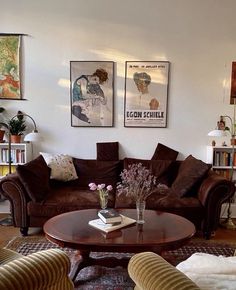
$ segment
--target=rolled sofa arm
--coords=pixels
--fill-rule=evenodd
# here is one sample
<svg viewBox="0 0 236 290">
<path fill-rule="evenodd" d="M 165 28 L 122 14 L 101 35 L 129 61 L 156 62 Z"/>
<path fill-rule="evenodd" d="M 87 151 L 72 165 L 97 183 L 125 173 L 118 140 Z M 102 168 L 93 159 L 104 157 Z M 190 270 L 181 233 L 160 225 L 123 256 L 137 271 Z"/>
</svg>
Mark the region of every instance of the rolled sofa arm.
<svg viewBox="0 0 236 290">
<path fill-rule="evenodd" d="M 221 205 L 225 202 L 232 198 L 235 192 L 235 187 L 234 183 L 219 175 L 212 171 L 211 171 L 206 179 L 202 183 L 198 193 L 198 198 L 205 208 L 205 221 L 203 226 L 203 230 L 208 236 L 209 239 L 210 231 L 215 231 L 217 228 L 219 223 L 221 210 Z"/>
<path fill-rule="evenodd" d="M 10 290 L 21 289 L 27 290 L 38 289 L 64 289 L 69 290 L 74 288 L 73 284 L 68 275 L 70 268 L 70 261 L 67 255 L 62 250 L 56 249 L 50 249 L 42 251 L 17 259 L 6 264 L 0 267 L 0 289 Z"/>
<path fill-rule="evenodd" d="M 27 208 L 26 204 L 29 199 L 28 195 L 24 187 L 20 181 L 16 173 L 13 173 L 8 175 L 1 179 L 0 184 L 0 191 L 3 196 L 7 198 L 10 202 L 11 207 L 11 211 L 13 219 L 14 226 L 22 227 L 26 227 L 27 225 L 27 214 L 26 210 Z"/>
<path fill-rule="evenodd" d="M 135 255 L 130 259 L 128 266 L 128 272 L 131 278 L 135 283 L 136 285 L 135 290 L 177 290 L 181 289 L 186 290 L 199 290 L 200 288 L 191 280 L 188 277 L 171 265 L 160 256 L 152 252 L 143 252 Z"/>
</svg>

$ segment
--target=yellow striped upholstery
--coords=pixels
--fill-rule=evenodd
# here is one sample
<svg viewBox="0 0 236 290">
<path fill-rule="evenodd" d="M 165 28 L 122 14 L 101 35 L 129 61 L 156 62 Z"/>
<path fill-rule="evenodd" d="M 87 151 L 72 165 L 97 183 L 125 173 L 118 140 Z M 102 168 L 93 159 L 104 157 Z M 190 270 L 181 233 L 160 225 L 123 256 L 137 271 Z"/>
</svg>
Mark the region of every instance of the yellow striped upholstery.
<svg viewBox="0 0 236 290">
<path fill-rule="evenodd" d="M 130 260 L 128 266 L 128 271 L 130 276 L 136 285 L 135 289 L 146 290 L 199 290 L 200 288 L 192 281 L 185 275 L 179 271 L 174 267 L 164 260 L 163 258 L 156 254 L 151 252 L 143 252 L 133 256 Z"/>
<path fill-rule="evenodd" d="M 1 249 L 0 250 L 0 266 L 1 266 L 11 261 L 19 258 L 24 257 L 24 256 L 14 251 L 7 249 L 3 249 L 5 248 Z"/>
<path fill-rule="evenodd" d="M 32 254 L 27 256 L 19 257 L 15 260 L 1 266 L 0 267 L 0 290 L 29 290 L 48 289 L 67 290 L 74 289 L 73 283 L 68 276 L 70 268 L 70 261 L 67 255 L 62 251 L 58 249 L 49 249 Z M 6 252 L 3 256 L 7 257 Z M 0 253 L 2 250 L 6 250 L 1 248 Z"/>
</svg>

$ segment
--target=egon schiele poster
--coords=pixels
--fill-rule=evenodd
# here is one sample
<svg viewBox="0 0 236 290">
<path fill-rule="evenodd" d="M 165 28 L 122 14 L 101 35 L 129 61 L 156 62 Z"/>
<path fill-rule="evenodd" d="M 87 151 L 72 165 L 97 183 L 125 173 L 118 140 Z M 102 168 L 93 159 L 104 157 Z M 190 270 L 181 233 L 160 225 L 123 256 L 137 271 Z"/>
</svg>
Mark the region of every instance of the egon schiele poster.
<svg viewBox="0 0 236 290">
<path fill-rule="evenodd" d="M 113 80 L 114 62 L 106 61 L 70 61 L 71 81 L 71 125 L 75 127 L 113 127 Z"/>
<path fill-rule="evenodd" d="M 167 112 L 168 90 L 168 80 L 170 63 L 166 61 L 161 62 L 159 61 L 150 61 L 146 62 L 136 61 L 126 61 L 125 93 L 124 125 L 127 127 L 167 127 Z"/>
<path fill-rule="evenodd" d="M 21 97 L 20 69 L 20 51 L 21 37 L 20 35 L 0 34 L 0 98 L 7 99 L 20 99 Z"/>
</svg>

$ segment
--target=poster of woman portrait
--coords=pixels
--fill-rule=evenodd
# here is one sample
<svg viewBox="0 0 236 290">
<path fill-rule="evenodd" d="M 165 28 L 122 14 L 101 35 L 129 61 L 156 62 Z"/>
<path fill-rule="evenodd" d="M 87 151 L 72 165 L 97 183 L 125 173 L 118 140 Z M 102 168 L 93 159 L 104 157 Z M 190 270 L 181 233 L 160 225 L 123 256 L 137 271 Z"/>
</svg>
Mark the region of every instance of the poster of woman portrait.
<svg viewBox="0 0 236 290">
<path fill-rule="evenodd" d="M 71 127 L 113 127 L 113 111 L 114 95 L 113 91 L 114 77 L 114 62 L 106 61 L 70 61 L 71 101 Z"/>
<path fill-rule="evenodd" d="M 125 94 L 124 123 L 125 127 L 167 127 L 167 112 L 168 90 L 169 67 L 170 63 L 167 61 L 149 61 L 145 62 L 139 61 L 126 61 L 125 86 Z"/>
<path fill-rule="evenodd" d="M 0 34 L 0 99 L 21 99 L 21 92 L 20 71 L 20 57 L 21 39 L 21 35 L 7 34 Z"/>
</svg>

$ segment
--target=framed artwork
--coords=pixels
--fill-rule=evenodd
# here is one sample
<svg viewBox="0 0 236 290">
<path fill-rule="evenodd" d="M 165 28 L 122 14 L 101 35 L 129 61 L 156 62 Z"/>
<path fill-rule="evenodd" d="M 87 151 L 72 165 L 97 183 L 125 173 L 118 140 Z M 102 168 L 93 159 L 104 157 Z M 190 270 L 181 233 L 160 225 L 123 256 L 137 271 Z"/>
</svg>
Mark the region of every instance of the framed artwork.
<svg viewBox="0 0 236 290">
<path fill-rule="evenodd" d="M 114 100 L 114 62 L 108 61 L 70 61 L 70 66 L 71 99 L 71 127 L 112 127 L 114 118 L 113 114 Z"/>
<path fill-rule="evenodd" d="M 21 35 L 15 34 L 17 35 L 11 34 L 0 34 L 0 99 L 21 99 L 22 97 L 21 91 L 20 68 L 20 59 L 21 39 Z"/>
<path fill-rule="evenodd" d="M 169 71 L 170 63 L 167 61 L 126 61 L 125 78 L 125 92 L 124 115 L 124 127 L 167 127 L 167 115 L 168 93 L 168 89 Z"/>
<path fill-rule="evenodd" d="M 230 104 L 236 104 L 236 62 L 232 62 L 232 66 L 231 79 L 231 85 L 230 100 Z"/>
</svg>

